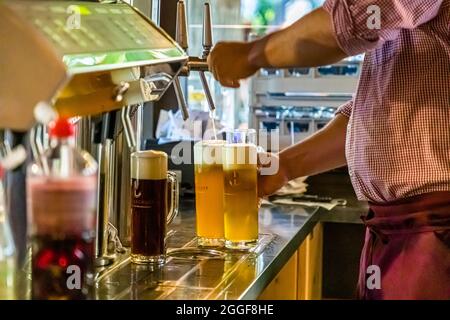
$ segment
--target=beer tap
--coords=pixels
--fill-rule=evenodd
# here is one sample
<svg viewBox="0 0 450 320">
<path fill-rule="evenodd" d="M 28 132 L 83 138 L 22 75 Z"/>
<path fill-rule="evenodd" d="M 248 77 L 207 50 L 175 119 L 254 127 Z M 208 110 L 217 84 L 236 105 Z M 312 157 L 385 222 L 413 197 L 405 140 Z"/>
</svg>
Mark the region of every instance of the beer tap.
<svg viewBox="0 0 450 320">
<path fill-rule="evenodd" d="M 203 88 L 211 112 L 215 110 L 215 106 L 209 86 L 206 77 L 205 72 L 209 71 L 207 59 L 213 45 L 212 34 L 211 11 L 209 2 L 204 2 L 203 25 L 203 30 L 202 41 L 203 51 L 201 57 L 189 56 L 187 63 L 182 69 L 179 76 L 189 76 L 191 71 L 198 71 Z M 183 0 L 179 0 L 177 6 L 177 17 L 176 40 L 182 48 L 186 51 L 188 50 L 188 31 L 185 2 Z M 183 119 L 185 120 L 189 117 L 186 101 L 183 95 L 178 76 L 174 80 L 174 87 L 180 109 L 183 115 Z"/>
<path fill-rule="evenodd" d="M 211 16 L 211 11 L 209 2 L 204 4 L 203 28 L 202 43 L 203 49 L 202 56 L 202 60 L 206 65 L 208 69 L 207 59 L 213 46 L 213 42 Z M 205 74 L 205 71 L 200 70 L 199 73 L 202 84 L 210 110 L 212 113 L 215 109 L 215 106 Z"/>
</svg>

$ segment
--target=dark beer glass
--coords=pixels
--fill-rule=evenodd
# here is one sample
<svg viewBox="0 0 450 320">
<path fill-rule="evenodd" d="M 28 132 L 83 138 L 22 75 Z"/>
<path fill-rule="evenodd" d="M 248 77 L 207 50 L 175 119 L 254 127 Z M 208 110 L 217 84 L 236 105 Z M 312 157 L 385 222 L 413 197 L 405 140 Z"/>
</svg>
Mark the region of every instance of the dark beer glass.
<svg viewBox="0 0 450 320">
<path fill-rule="evenodd" d="M 178 212 L 178 182 L 174 173 L 168 171 L 168 158 L 166 153 L 158 151 L 149 150 L 136 152 L 131 155 L 131 206 L 132 214 L 131 237 L 131 262 L 141 264 L 163 264 L 165 261 L 166 247 L 165 242 L 167 225 L 174 219 Z"/>
</svg>

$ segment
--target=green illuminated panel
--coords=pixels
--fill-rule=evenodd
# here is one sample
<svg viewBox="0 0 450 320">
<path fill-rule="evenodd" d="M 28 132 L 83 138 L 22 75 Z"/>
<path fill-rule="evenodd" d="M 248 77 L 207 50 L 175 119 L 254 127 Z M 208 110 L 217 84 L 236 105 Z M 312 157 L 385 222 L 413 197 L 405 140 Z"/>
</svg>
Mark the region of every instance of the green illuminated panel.
<svg viewBox="0 0 450 320">
<path fill-rule="evenodd" d="M 181 60 L 186 58 L 185 54 L 179 46 L 159 28 L 150 21 L 143 17 L 131 7 L 124 3 L 114 4 L 104 4 L 91 2 L 69 1 L 34 1 L 18 0 L 5 2 L 18 12 L 47 38 L 61 55 L 70 72 L 74 73 L 114 68 L 114 64 L 123 67 Z"/>
<path fill-rule="evenodd" d="M 112 66 L 117 65 L 121 67 L 145 65 L 152 61 L 156 61 L 159 63 L 179 60 L 180 55 L 178 50 L 174 48 L 170 49 L 162 49 L 126 51 L 111 52 L 107 53 L 65 55 L 63 59 L 64 62 L 67 66 L 71 73 L 77 73 L 88 72 L 94 69 L 98 71 L 112 69 Z"/>
</svg>

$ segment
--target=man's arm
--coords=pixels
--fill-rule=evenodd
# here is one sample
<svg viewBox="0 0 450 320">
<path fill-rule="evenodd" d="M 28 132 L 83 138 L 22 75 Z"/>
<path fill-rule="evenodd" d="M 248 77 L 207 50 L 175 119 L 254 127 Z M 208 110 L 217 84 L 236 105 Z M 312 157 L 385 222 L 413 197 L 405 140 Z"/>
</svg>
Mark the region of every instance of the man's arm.
<svg viewBox="0 0 450 320">
<path fill-rule="evenodd" d="M 341 167 L 346 165 L 345 148 L 345 144 L 348 121 L 348 117 L 342 114 L 338 114 L 330 123 L 317 133 L 305 140 L 286 149 L 279 153 L 279 171 L 274 175 L 260 176 L 258 183 L 258 192 L 261 197 L 269 195 L 275 192 L 289 181 L 298 177 L 313 175 Z"/>
<path fill-rule="evenodd" d="M 340 47 L 336 39 L 333 29 L 333 22 L 330 15 L 323 8 L 319 8 L 299 20 L 290 26 L 286 28 L 268 35 L 261 39 L 255 41 L 249 55 L 249 62 L 254 65 L 260 68 L 267 67 L 285 68 L 290 67 L 310 67 L 331 64 L 339 61 L 347 57 Z"/>
<path fill-rule="evenodd" d="M 211 72 L 222 85 L 230 87 L 239 87 L 239 80 L 249 77 L 260 68 L 267 67 L 295 67 L 324 65 L 340 61 L 347 56 L 339 46 L 333 32 L 333 23 L 331 17 L 322 7 L 305 16 L 289 27 L 275 32 L 253 42 L 246 43 L 242 42 L 221 42 L 215 46 L 208 59 Z"/>
<path fill-rule="evenodd" d="M 334 63 L 346 57 L 366 52 L 381 46 L 387 41 L 397 39 L 401 29 L 414 29 L 436 17 L 444 0 L 327 0 L 322 8 L 316 10 L 282 31 L 276 32 L 256 42 L 249 56 L 250 62 L 260 67 L 270 66 L 275 67 L 309 67 Z"/>
<path fill-rule="evenodd" d="M 293 25 L 250 43 L 236 42 L 219 42 L 209 56 L 209 66 L 215 77 L 222 85 L 230 87 L 239 87 L 239 80 L 247 78 L 256 72 L 259 68 L 270 67 L 307 67 L 330 64 L 341 60 L 346 57 L 369 51 L 382 46 L 387 41 L 396 39 L 402 29 L 414 29 L 436 17 L 444 0 L 327 0 L 323 6 L 300 19 Z M 379 17 L 379 26 L 370 24 Z"/>
</svg>

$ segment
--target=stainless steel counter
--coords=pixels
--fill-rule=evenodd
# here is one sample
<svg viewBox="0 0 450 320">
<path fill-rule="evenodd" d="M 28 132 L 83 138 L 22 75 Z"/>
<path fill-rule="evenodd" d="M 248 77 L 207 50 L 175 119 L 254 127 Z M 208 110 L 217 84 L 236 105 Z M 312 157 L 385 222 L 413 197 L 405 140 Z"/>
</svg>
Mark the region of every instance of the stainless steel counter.
<svg viewBox="0 0 450 320">
<path fill-rule="evenodd" d="M 122 257 L 121 262 L 106 272 L 102 273 L 96 284 L 95 299 L 255 299 L 274 278 L 317 223 L 320 210 L 316 208 L 279 206 L 273 207 L 264 207 L 260 209 L 260 243 L 253 252 L 241 252 L 222 249 L 215 251 L 197 251 L 195 239 L 195 218 L 193 201 L 186 201 L 183 206 L 181 213 L 171 226 L 172 231 L 168 243 L 168 250 L 171 255 L 165 265 L 155 269 L 148 266 L 131 264 L 126 255 Z"/>
</svg>

